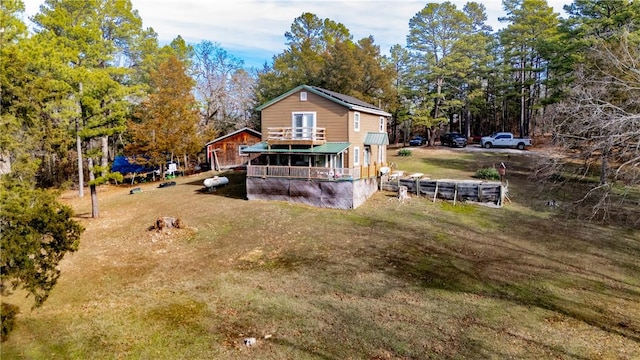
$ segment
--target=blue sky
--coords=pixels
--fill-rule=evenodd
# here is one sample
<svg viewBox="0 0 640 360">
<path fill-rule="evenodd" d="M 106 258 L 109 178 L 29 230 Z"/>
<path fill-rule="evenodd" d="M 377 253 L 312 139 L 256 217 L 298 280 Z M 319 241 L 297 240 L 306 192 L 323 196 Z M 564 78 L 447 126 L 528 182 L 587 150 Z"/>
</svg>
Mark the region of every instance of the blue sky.
<svg viewBox="0 0 640 360">
<path fill-rule="evenodd" d="M 406 45 L 409 20 L 430 1 L 398 0 L 348 0 L 344 1 L 328 0 L 321 1 L 287 0 L 132 0 L 133 9 L 137 9 L 145 27 L 152 27 L 157 33 L 161 43 L 168 43 L 180 34 L 187 42 L 196 43 L 205 40 L 217 43 L 228 52 L 244 60 L 246 66 L 260 68 L 266 62 L 270 63 L 273 56 L 282 52 L 285 48 L 284 33 L 289 30 L 294 19 L 305 12 L 313 13 L 322 19 L 328 18 L 345 25 L 356 40 L 372 35 L 385 55 L 394 44 Z M 498 17 L 504 16 L 500 0 L 475 0 L 484 4 L 487 10 L 488 22 L 495 30 L 504 26 L 498 21 Z M 31 16 L 37 12 L 44 0 L 25 0 L 26 16 Z M 572 0 L 546 0 L 556 13 L 564 14 L 561 7 Z M 460 8 L 468 1 L 449 0 Z"/>
</svg>

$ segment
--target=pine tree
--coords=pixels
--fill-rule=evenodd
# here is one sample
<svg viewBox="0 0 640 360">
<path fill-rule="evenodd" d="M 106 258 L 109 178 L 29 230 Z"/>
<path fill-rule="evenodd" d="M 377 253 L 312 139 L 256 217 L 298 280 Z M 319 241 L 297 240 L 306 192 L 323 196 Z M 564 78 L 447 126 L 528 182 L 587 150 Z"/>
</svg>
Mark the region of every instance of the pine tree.
<svg viewBox="0 0 640 360">
<path fill-rule="evenodd" d="M 58 264 L 65 254 L 76 250 L 83 227 L 72 219 L 73 213 L 71 208 L 58 203 L 58 193 L 38 188 L 36 179 L 42 168 L 41 164 L 46 161 L 59 140 L 54 127 L 45 124 L 57 121 L 52 117 L 43 119 L 41 115 L 47 113 L 44 104 L 59 105 L 60 84 L 48 76 L 35 76 L 33 72 L 43 74 L 41 70 L 46 68 L 41 59 L 24 55 L 42 48 L 26 38 L 26 26 L 18 19 L 18 14 L 25 10 L 22 1 L 0 1 L 0 23 L 4 26 L 0 35 L 0 82 L 2 90 L 0 94 L 0 127 L 0 160 L 3 164 L 0 173 L 0 296 L 5 297 L 17 289 L 24 289 L 28 295 L 34 296 L 34 306 L 40 306 L 45 301 L 60 275 Z M 2 328 L 1 335 L 3 342 L 11 329 L 17 307 L 2 302 Z M 62 111 L 62 107 L 56 106 L 57 111 Z"/>
<path fill-rule="evenodd" d="M 78 165 L 80 196 L 84 185 L 83 157 L 86 157 L 89 171 L 93 218 L 99 216 L 96 186 L 113 179 L 122 179 L 120 174 L 110 174 L 108 170 L 109 138 L 124 131 L 130 98 L 134 96 L 138 89 L 129 83 L 133 73 L 131 66 L 124 65 L 136 48 L 136 41 L 140 38 L 142 21 L 132 7 L 130 1 L 108 0 L 89 0 L 85 1 L 63 0 L 59 1 L 47 0 L 33 19 L 37 26 L 34 40 L 57 49 L 48 57 L 56 57 L 51 61 L 59 65 L 54 72 L 54 76 L 65 83 L 71 93 L 67 98 L 75 102 L 76 113 L 64 113 L 67 121 L 74 124 Z"/>
</svg>

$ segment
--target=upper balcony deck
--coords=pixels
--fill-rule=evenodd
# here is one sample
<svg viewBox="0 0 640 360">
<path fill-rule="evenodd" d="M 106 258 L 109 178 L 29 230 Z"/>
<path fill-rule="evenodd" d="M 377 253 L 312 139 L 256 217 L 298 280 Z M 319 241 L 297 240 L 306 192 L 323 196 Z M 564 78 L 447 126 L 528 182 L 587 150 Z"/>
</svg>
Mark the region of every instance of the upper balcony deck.
<svg viewBox="0 0 640 360">
<path fill-rule="evenodd" d="M 326 129 L 315 127 L 311 128 L 303 127 L 274 127 L 267 129 L 267 143 L 270 145 L 321 145 L 326 143 Z"/>
</svg>

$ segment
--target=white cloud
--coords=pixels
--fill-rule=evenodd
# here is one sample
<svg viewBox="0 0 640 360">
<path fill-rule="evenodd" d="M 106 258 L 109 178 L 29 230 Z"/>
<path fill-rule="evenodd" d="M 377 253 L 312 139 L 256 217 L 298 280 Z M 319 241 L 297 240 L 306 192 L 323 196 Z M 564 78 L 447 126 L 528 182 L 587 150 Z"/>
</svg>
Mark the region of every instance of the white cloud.
<svg viewBox="0 0 640 360">
<path fill-rule="evenodd" d="M 382 52 L 386 53 L 393 44 L 406 45 L 409 20 L 430 1 L 402 0 L 347 0 L 343 1 L 329 0 L 322 1 L 314 0 L 143 0 L 132 0 L 133 9 L 137 9 L 145 27 L 152 27 L 158 34 L 160 41 L 164 43 L 169 42 L 179 35 L 189 42 L 196 43 L 207 40 L 218 43 L 229 52 L 245 60 L 248 66 L 259 66 L 284 50 L 284 33 L 289 30 L 293 20 L 304 12 L 310 12 L 322 19 L 328 18 L 345 25 L 350 31 L 356 40 L 373 35 Z M 497 19 L 504 15 L 500 0 L 480 0 L 487 7 L 488 22 L 495 30 L 504 26 Z M 42 0 L 26 0 L 27 15 L 31 16 L 37 12 Z M 550 0 L 548 4 L 554 7 L 555 12 L 563 14 L 562 6 L 571 0 Z M 460 8 L 468 1 L 454 0 L 452 2 Z"/>
</svg>

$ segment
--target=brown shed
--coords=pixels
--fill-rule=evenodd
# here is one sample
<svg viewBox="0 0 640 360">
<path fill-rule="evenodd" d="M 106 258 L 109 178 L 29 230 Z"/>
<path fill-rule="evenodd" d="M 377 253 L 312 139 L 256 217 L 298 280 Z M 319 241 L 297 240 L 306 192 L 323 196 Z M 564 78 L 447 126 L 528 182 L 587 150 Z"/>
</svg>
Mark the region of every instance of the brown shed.
<svg viewBox="0 0 640 360">
<path fill-rule="evenodd" d="M 257 157 L 257 155 L 245 153 L 241 151 L 247 147 L 255 144 L 261 142 L 261 133 L 255 130 L 245 127 L 215 139 L 205 144 L 207 160 L 210 164 L 212 169 L 220 170 L 220 169 L 237 167 L 246 165 L 251 158 Z"/>
</svg>

